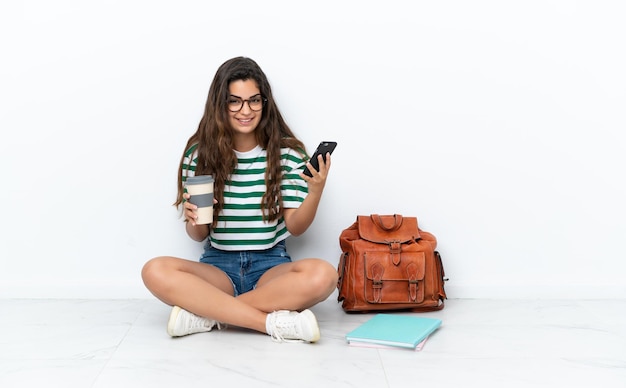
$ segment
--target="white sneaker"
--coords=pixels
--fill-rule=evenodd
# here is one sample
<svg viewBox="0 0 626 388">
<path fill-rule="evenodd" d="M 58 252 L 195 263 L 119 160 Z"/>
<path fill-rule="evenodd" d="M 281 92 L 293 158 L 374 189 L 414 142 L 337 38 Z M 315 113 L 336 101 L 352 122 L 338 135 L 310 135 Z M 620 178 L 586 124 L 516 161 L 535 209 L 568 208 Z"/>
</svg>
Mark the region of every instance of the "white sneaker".
<svg viewBox="0 0 626 388">
<path fill-rule="evenodd" d="M 309 342 L 316 342 L 320 337 L 320 330 L 316 319 L 313 313 L 308 309 L 301 312 L 282 310 L 273 312 L 267 315 L 266 328 L 272 339 L 278 342 L 292 342 L 290 341 L 300 342 L 304 341 Z"/>
<path fill-rule="evenodd" d="M 174 338 L 191 334 L 211 331 L 217 324 L 218 330 L 223 326 L 217 321 L 195 315 L 177 306 L 174 306 L 170 314 L 167 326 L 167 333 Z"/>
</svg>

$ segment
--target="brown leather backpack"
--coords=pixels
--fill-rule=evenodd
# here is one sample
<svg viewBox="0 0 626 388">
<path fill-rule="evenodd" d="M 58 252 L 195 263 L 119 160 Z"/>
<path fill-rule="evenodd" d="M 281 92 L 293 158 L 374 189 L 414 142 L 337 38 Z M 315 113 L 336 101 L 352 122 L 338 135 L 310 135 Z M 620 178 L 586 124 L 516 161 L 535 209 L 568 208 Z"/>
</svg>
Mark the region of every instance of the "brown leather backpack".
<svg viewBox="0 0 626 388">
<path fill-rule="evenodd" d="M 444 286 L 445 276 L 440 254 L 435 250 L 437 243 L 435 236 L 418 228 L 417 217 L 404 217 L 398 214 L 392 215 L 381 215 L 373 214 L 369 216 L 357 216 L 356 222 L 341 232 L 339 240 L 342 253 L 338 266 L 339 279 L 338 284 L 338 302 L 342 302 L 342 308 L 347 312 L 362 312 L 395 310 L 430 311 L 443 309 L 446 297 Z"/>
</svg>

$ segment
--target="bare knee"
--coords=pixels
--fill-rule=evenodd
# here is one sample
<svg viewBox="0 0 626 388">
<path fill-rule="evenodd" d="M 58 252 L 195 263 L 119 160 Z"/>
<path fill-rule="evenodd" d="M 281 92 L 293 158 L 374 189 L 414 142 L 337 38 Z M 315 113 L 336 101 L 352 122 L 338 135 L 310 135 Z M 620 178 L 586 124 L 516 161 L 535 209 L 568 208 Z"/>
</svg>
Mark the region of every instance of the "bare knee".
<svg viewBox="0 0 626 388">
<path fill-rule="evenodd" d="M 152 291 L 160 285 L 162 285 L 163 281 L 167 278 L 167 274 L 171 269 L 169 263 L 171 258 L 165 257 L 157 257 L 146 262 L 142 269 L 141 274 L 144 283 L 148 289 Z"/>
<path fill-rule="evenodd" d="M 309 272 L 309 283 L 313 292 L 319 293 L 320 299 L 325 299 L 333 292 L 337 285 L 338 277 L 337 271 L 331 264 L 324 260 L 320 259 L 314 259 L 312 267 Z"/>
</svg>

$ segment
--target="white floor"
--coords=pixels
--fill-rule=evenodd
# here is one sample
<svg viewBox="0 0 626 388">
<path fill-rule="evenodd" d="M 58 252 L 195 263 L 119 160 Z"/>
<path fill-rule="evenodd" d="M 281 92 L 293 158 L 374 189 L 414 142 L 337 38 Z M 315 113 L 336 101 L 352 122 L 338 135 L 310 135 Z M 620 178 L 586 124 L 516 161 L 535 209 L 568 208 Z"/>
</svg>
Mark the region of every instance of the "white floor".
<svg viewBox="0 0 626 388">
<path fill-rule="evenodd" d="M 428 340 L 422 352 L 400 349 L 386 350 L 348 347 L 343 336 L 371 315 L 346 315 L 332 297 L 314 308 L 322 329 L 322 339 L 316 344 L 275 343 L 266 335 L 232 329 L 194 335 L 176 339 L 169 338 L 163 329 L 170 309 L 156 300 L 0 300 L 0 387 L 117 387 L 298 387 L 450 387 L 626 387 L 626 300 L 581 301 L 557 300 L 448 300 L 443 311 L 423 314 L 441 318 L 444 325 Z"/>
</svg>

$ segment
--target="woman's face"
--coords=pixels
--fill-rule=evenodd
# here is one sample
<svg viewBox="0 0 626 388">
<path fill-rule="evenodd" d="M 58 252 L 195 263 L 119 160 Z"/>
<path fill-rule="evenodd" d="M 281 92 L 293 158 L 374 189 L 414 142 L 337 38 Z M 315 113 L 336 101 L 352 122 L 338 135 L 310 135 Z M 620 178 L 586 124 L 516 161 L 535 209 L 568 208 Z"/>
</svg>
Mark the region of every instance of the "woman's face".
<svg viewBox="0 0 626 388">
<path fill-rule="evenodd" d="M 233 129 L 236 137 L 254 137 L 254 132 L 261 119 L 263 103 L 263 98 L 260 94 L 259 88 L 254 80 L 237 80 L 230 83 L 229 88 L 230 95 L 228 99 L 229 118 L 231 126 Z"/>
</svg>

